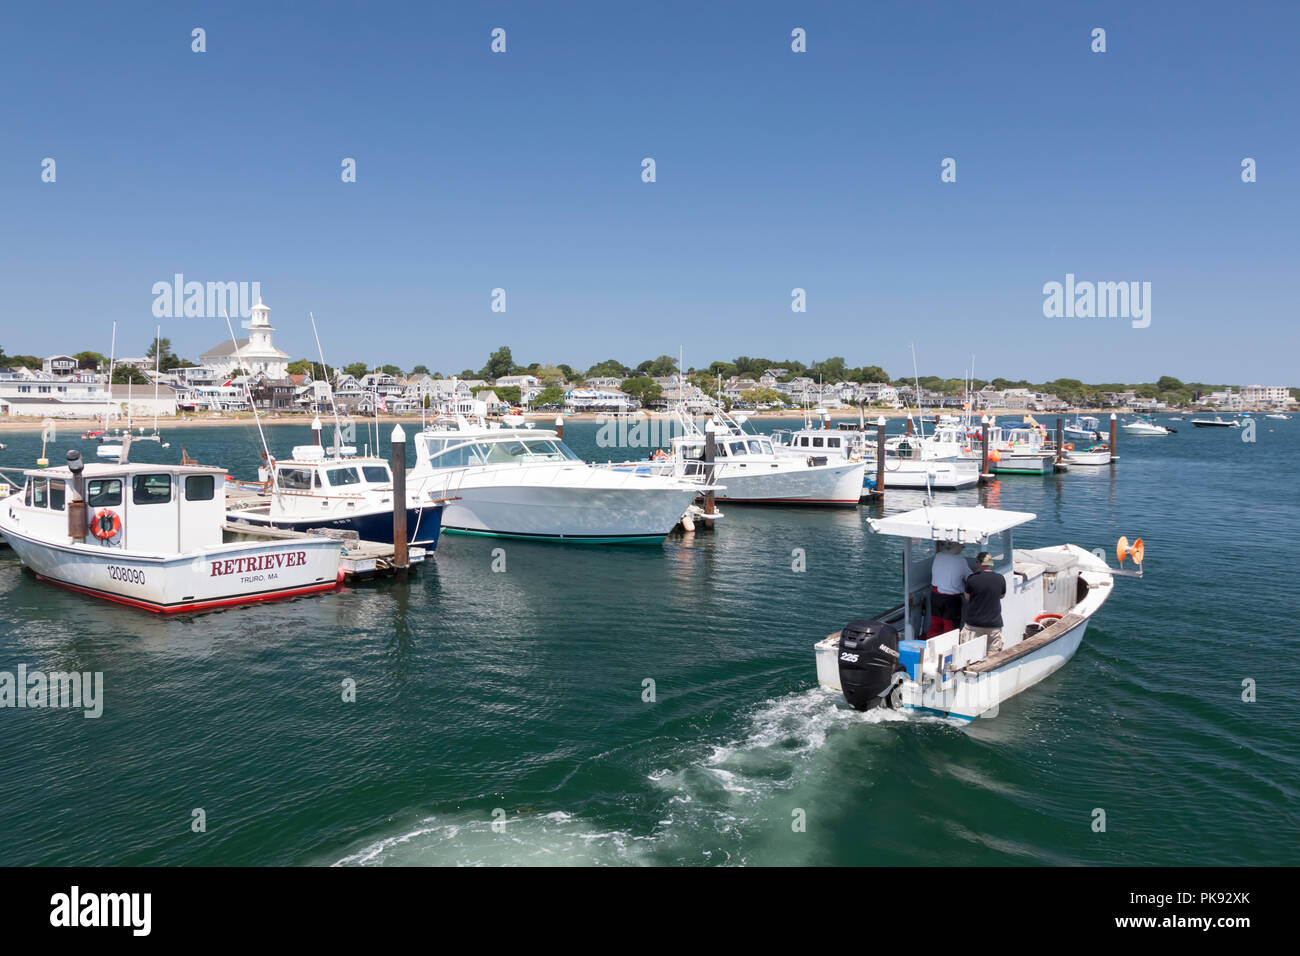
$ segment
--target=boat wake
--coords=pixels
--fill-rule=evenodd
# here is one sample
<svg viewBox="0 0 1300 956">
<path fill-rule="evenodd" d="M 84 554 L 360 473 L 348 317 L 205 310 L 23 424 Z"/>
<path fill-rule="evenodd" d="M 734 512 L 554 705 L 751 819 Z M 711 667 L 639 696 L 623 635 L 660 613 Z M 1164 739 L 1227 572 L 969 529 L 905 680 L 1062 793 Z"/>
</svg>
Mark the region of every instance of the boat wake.
<svg viewBox="0 0 1300 956">
<path fill-rule="evenodd" d="M 332 863 L 339 866 L 428 865 L 432 866 L 734 864 L 790 859 L 791 810 L 797 806 L 822 806 L 836 791 L 845 769 L 835 752 L 842 744 L 858 767 L 861 751 L 893 747 L 899 728 L 874 726 L 908 723 L 946 725 L 940 718 L 915 718 L 884 709 L 861 713 L 845 706 L 839 697 L 816 687 L 765 701 L 741 718 L 741 728 L 720 740 L 689 743 L 639 760 L 650 788 L 597 807 L 587 803 L 581 813 L 510 811 L 495 829 L 488 815 L 461 813 L 428 816 L 398 827 L 397 833 L 370 842 Z"/>
<path fill-rule="evenodd" d="M 646 839 L 618 830 L 603 829 L 577 816 L 561 811 L 545 813 L 508 814 L 494 829 L 493 820 L 465 814 L 427 817 L 401 833 L 374 842 L 334 862 L 334 866 L 556 866 L 626 865 L 641 862 Z"/>
<path fill-rule="evenodd" d="M 656 828 L 656 850 L 676 862 L 767 863 L 766 847 L 783 847 L 773 858 L 789 860 L 792 815 L 803 806 L 822 803 L 824 793 L 834 792 L 843 769 L 833 755 L 842 744 L 857 753 L 859 747 L 891 746 L 898 727 L 889 727 L 872 734 L 870 728 L 877 725 L 909 723 L 946 724 L 941 718 L 914 718 L 892 710 L 878 709 L 863 713 L 845 706 L 839 696 L 816 687 L 766 701 L 749 714 L 743 731 L 724 742 L 680 753 L 686 763 L 677 769 L 661 766 L 648 775 L 652 784 L 667 796 L 668 811 Z M 673 854 L 672 847 L 681 847 L 685 854 Z"/>
</svg>

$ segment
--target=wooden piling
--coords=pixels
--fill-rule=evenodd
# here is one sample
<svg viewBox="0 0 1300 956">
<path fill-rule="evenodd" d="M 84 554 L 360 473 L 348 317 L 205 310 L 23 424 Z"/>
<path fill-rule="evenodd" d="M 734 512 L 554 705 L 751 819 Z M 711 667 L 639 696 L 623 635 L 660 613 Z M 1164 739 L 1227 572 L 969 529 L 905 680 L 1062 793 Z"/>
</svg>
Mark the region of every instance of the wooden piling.
<svg viewBox="0 0 1300 956">
<path fill-rule="evenodd" d="M 393 483 L 393 532 L 394 554 L 393 562 L 398 578 L 406 579 L 409 566 L 407 527 L 406 460 L 406 444 L 404 430 L 397 424 L 391 435 L 391 444 Z"/>
<path fill-rule="evenodd" d="M 876 451 L 876 481 L 875 494 L 877 498 L 883 499 L 885 487 L 886 426 L 886 419 L 881 415 L 877 420 Z"/>
<path fill-rule="evenodd" d="M 1064 459 L 1064 443 L 1063 418 L 1058 416 L 1056 420 L 1056 462 L 1061 463 Z"/>
<path fill-rule="evenodd" d="M 981 482 L 987 482 L 991 476 L 989 470 L 989 432 L 990 428 L 988 417 L 984 416 L 982 420 L 981 447 L 981 471 L 980 478 Z"/>
<path fill-rule="evenodd" d="M 1110 416 L 1110 428 L 1109 441 L 1111 458 L 1112 464 L 1117 458 L 1117 416 L 1113 411 Z"/>
<path fill-rule="evenodd" d="M 316 446 L 322 446 L 322 425 L 318 416 L 313 418 L 312 427 L 312 444 Z"/>
<path fill-rule="evenodd" d="M 562 415 L 557 415 L 555 421 L 555 425 L 558 439 L 562 441 L 563 440 L 564 420 Z"/>
<path fill-rule="evenodd" d="M 711 530 L 714 524 L 713 516 L 716 512 L 716 506 L 715 493 L 712 486 L 715 482 L 716 472 L 716 439 L 713 420 L 706 423 L 705 432 L 704 457 L 706 481 L 709 487 L 704 496 L 704 525 L 706 529 Z"/>
</svg>

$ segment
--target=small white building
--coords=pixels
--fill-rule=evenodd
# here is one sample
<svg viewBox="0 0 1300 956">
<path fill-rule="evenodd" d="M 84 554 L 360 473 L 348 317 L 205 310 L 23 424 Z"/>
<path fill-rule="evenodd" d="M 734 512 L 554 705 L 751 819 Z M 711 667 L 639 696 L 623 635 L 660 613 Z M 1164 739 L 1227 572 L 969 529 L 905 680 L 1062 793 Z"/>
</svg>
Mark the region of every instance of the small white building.
<svg viewBox="0 0 1300 956">
<path fill-rule="evenodd" d="M 264 373 L 272 379 L 284 378 L 287 374 L 289 355 L 274 346 L 272 340 L 274 329 L 269 322 L 269 307 L 265 306 L 260 298 L 251 311 L 252 317 L 248 325 L 249 337 L 233 343 L 228 340 L 218 344 L 200 356 L 200 365 L 211 367 L 223 381 L 229 378 L 240 367 L 250 373 Z M 238 347 L 238 359 L 236 355 L 236 343 Z"/>
</svg>

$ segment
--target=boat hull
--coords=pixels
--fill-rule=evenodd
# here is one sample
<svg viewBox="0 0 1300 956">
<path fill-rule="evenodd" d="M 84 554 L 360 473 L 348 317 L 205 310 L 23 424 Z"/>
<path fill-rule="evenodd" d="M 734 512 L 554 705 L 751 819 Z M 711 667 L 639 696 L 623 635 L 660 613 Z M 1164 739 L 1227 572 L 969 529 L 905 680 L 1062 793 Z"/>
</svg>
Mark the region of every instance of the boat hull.
<svg viewBox="0 0 1300 956">
<path fill-rule="evenodd" d="M 330 517 L 281 517 L 273 520 L 260 511 L 234 510 L 227 514 L 231 522 L 303 532 L 318 529 L 332 529 L 355 533 L 363 540 L 387 544 L 394 544 L 393 514 L 390 510 Z M 435 550 L 442 527 L 444 514 L 442 505 L 428 505 L 418 508 L 407 508 L 406 520 L 409 544 L 423 547 L 431 551 Z"/>
<path fill-rule="evenodd" d="M 166 613 L 197 611 L 334 589 L 340 584 L 339 542 L 328 539 L 229 544 L 176 556 L 164 556 L 79 544 L 62 545 L 33 540 L 6 527 L 5 536 L 22 562 L 42 579 L 88 595 L 155 612 Z"/>
<path fill-rule="evenodd" d="M 683 485 L 659 487 L 568 487 L 539 484 L 495 484 L 475 486 L 470 478 L 456 486 L 453 500 L 447 502 L 442 521 L 446 533 L 587 544 L 638 543 L 660 542 L 673 530 L 696 497 L 696 489 Z"/>
<path fill-rule="evenodd" d="M 978 462 L 892 459 L 886 458 L 884 488 L 924 489 L 928 487 L 934 490 L 958 490 L 978 485 Z M 875 468 L 873 463 L 868 470 L 869 486 L 874 487 Z"/>
<path fill-rule="evenodd" d="M 716 483 L 726 487 L 715 496 L 717 501 L 736 504 L 841 507 L 856 507 L 861 499 L 865 473 L 865 463 L 847 462 L 843 464 L 810 466 L 773 469 L 763 463 L 753 466 L 728 464 L 717 466 Z"/>
</svg>

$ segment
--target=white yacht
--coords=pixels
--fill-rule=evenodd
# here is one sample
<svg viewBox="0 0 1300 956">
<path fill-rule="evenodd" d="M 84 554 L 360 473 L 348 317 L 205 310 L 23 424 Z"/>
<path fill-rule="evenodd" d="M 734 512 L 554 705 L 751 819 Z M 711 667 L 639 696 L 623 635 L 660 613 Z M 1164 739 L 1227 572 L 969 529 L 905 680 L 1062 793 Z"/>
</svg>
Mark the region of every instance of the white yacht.
<svg viewBox="0 0 1300 956">
<path fill-rule="evenodd" d="M 1164 426 L 1158 424 L 1147 418 L 1139 417 L 1131 421 L 1123 423 L 1119 427 L 1126 435 L 1137 437 L 1162 437 L 1171 434 L 1172 430 Z"/>
<path fill-rule="evenodd" d="M 600 467 L 585 463 L 566 446 L 556 430 L 502 427 L 499 423 L 471 422 L 462 418 L 429 427 L 414 437 L 416 461 L 408 476 L 408 489 L 426 499 L 447 499 L 441 525 L 449 533 L 597 544 L 660 541 L 668 535 L 707 487 L 702 477 L 684 477 L 653 473 L 648 463 L 626 468 Z"/>
<path fill-rule="evenodd" d="M 1140 574 L 1144 546 L 1139 538 L 1131 548 L 1123 537 L 1116 547 L 1120 562 L 1131 556 L 1139 571 L 1112 570 L 1103 559 L 1072 543 L 1023 551 L 1015 548 L 1011 529 L 1035 519 L 1035 514 L 970 507 L 928 507 L 868 521 L 874 532 L 903 539 L 903 591 L 899 605 L 872 618 L 858 618 L 815 644 L 816 676 L 821 687 L 843 694 L 849 705 L 859 710 L 885 707 L 916 715 L 933 714 L 961 723 L 996 715 L 999 704 L 1044 679 L 1065 664 L 1079 648 L 1089 623 L 1111 594 L 1115 574 Z M 960 628 L 931 635 L 931 567 L 941 541 L 963 546 L 968 560 L 987 550 L 995 560 L 994 571 L 1006 579 L 1006 593 L 1001 605 L 1003 646 L 991 655 L 984 635 L 962 642 Z"/>
<path fill-rule="evenodd" d="M 347 450 L 336 445 L 333 455 L 319 445 L 294 446 L 291 459 L 274 461 L 272 474 L 250 494 L 248 482 L 239 484 L 244 492 L 230 499 L 227 518 L 234 523 L 301 531 L 323 528 L 354 532 L 363 540 L 393 544 L 394 487 L 390 464 L 382 458 L 343 454 Z M 408 483 L 406 523 L 409 544 L 435 550 L 442 525 L 444 502 L 412 490 Z"/>
<path fill-rule="evenodd" d="M 156 612 L 194 611 L 332 589 L 341 582 L 339 541 L 314 535 L 290 535 L 273 539 L 245 539 L 225 525 L 225 469 L 196 465 L 84 463 L 78 451 L 71 451 L 64 467 L 27 470 L 22 490 L 0 501 L 0 530 L 22 562 L 40 578 L 88 595 Z"/>
</svg>

